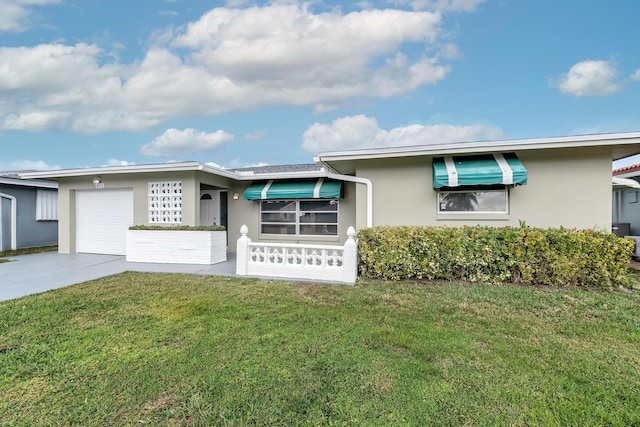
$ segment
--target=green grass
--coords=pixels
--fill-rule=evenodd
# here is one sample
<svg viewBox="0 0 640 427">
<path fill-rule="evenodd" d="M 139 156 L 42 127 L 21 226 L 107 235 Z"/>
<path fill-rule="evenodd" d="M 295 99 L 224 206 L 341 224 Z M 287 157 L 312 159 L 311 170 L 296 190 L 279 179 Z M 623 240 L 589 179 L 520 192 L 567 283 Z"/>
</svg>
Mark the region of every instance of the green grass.
<svg viewBox="0 0 640 427">
<path fill-rule="evenodd" d="M 628 277 L 629 277 L 630 287 L 637 288 L 635 289 L 640 289 L 640 270 L 635 269 L 633 268 L 629 268 L 628 271 L 629 272 Z"/>
<path fill-rule="evenodd" d="M 28 248 L 13 250 L 0 251 L 0 258 L 5 257 L 12 256 L 30 254 L 43 252 L 56 251 L 58 250 L 58 246 L 45 246 L 43 247 L 38 247 Z M 3 261 L 1 258 L 0 261 L 1 263 Z M 4 260 L 6 262 L 8 260 Z"/>
<path fill-rule="evenodd" d="M 58 251 L 58 246 L 46 246 L 42 247 L 36 247 L 13 250 L 0 251 L 0 264 L 9 262 L 14 261 L 5 257 L 30 254 L 45 252 L 54 251 Z"/>
<path fill-rule="evenodd" d="M 392 425 L 631 426 L 640 424 L 640 293 L 565 291 L 507 286 L 399 283 L 364 283 L 354 287 L 294 284 L 246 279 L 126 273 L 54 291 L 0 303 L 0 425 L 33 426 L 81 425 L 85 426 L 134 425 L 206 426 L 211 425 Z"/>
</svg>

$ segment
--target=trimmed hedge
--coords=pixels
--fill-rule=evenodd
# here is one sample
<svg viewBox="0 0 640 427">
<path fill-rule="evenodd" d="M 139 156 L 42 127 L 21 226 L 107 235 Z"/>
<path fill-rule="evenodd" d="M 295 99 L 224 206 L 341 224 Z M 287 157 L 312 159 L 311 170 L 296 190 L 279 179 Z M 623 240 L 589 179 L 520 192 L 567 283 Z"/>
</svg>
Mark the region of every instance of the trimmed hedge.
<svg viewBox="0 0 640 427">
<path fill-rule="evenodd" d="M 358 230 L 358 241 L 360 260 L 360 273 L 363 277 L 390 280 L 423 279 L 431 280 L 435 279 L 498 283 L 517 283 L 527 285 L 571 286 L 608 288 L 614 286 L 629 286 L 627 270 L 634 243 L 629 239 L 622 239 L 611 233 L 587 230 L 521 228 L 457 227 L 380 226 Z"/>
</svg>

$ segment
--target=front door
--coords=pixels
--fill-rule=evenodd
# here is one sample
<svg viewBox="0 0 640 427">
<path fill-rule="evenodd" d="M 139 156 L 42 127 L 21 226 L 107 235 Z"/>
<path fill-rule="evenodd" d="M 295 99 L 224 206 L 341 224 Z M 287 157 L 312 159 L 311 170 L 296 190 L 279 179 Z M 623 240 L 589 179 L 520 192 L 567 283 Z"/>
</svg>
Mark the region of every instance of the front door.
<svg viewBox="0 0 640 427">
<path fill-rule="evenodd" d="M 227 219 L 228 205 L 228 192 L 226 191 L 220 191 L 219 196 L 220 202 L 219 206 L 220 218 L 220 222 L 219 224 L 224 226 L 227 227 L 228 223 Z"/>
<path fill-rule="evenodd" d="M 217 196 L 216 192 L 211 191 L 201 194 L 200 203 L 200 225 L 213 225 L 217 224 L 217 216 L 216 201 L 213 196 Z"/>
<path fill-rule="evenodd" d="M 221 225 L 227 227 L 228 201 L 227 203 L 228 193 L 226 190 L 206 190 L 201 192 L 200 203 L 200 225 Z"/>
</svg>

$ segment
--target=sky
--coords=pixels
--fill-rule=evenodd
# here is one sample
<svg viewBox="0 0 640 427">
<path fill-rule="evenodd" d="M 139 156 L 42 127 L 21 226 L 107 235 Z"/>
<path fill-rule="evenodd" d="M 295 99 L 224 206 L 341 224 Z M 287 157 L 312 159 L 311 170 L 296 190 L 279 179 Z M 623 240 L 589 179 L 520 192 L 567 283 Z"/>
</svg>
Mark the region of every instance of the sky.
<svg viewBox="0 0 640 427">
<path fill-rule="evenodd" d="M 279 164 L 311 163 L 318 152 L 427 144 L 640 131 L 640 25 L 640 2 L 625 0 L 419 0 L 320 1 L 82 0 L 0 0 L 0 170 L 60 169 L 114 165 L 134 165 L 194 160 L 226 168 Z"/>
</svg>

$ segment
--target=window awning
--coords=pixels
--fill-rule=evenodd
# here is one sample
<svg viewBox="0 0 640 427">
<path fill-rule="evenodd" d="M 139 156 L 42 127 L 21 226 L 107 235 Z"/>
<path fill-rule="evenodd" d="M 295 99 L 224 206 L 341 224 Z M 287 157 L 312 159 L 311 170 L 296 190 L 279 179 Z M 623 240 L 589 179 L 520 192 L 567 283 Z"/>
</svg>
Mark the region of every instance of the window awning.
<svg viewBox="0 0 640 427">
<path fill-rule="evenodd" d="M 249 200 L 288 199 L 329 199 L 340 198 L 342 193 L 342 182 L 321 178 L 312 180 L 296 180 L 276 181 L 272 180 L 259 182 L 254 182 L 244 191 L 244 198 Z"/>
<path fill-rule="evenodd" d="M 494 154 L 470 156 L 448 156 L 433 159 L 433 188 L 485 185 L 523 185 L 527 183 L 527 171 L 514 153 Z"/>
<path fill-rule="evenodd" d="M 638 189 L 640 188 L 640 184 L 639 182 L 632 179 L 624 178 L 622 178 L 615 176 L 612 179 L 613 188 L 614 190 L 619 189 L 626 189 L 630 188 L 634 189 Z"/>
</svg>

